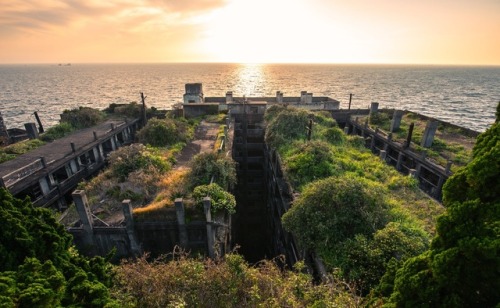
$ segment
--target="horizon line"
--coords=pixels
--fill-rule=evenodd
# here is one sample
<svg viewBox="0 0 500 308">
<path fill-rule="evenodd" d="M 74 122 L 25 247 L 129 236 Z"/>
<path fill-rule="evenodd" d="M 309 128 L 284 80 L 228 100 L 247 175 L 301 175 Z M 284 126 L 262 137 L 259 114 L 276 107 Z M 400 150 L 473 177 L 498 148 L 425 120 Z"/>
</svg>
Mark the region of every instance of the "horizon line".
<svg viewBox="0 0 500 308">
<path fill-rule="evenodd" d="M 500 67 L 500 64 L 489 64 L 459 63 L 400 63 L 396 62 L 392 63 L 388 62 L 227 62 L 207 61 L 203 62 L 197 61 L 173 61 L 169 62 L 165 61 L 137 62 L 80 62 L 67 62 L 18 62 L 0 63 L 0 65 L 46 65 L 67 66 L 68 64 L 72 65 L 76 64 L 77 65 L 99 64 L 103 65 L 107 64 L 111 65 L 116 64 L 124 65 L 125 64 L 228 64 L 251 65 L 340 65 L 338 66 L 347 65 L 387 66 L 437 66 L 460 67 Z"/>
</svg>

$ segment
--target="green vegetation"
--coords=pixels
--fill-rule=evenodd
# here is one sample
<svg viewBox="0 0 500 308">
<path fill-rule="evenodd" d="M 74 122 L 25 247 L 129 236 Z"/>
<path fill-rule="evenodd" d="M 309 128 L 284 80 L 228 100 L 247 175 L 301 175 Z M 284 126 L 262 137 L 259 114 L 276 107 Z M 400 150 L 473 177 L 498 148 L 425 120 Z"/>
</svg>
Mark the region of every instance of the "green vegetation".
<svg viewBox="0 0 500 308">
<path fill-rule="evenodd" d="M 266 136 L 281 156 L 285 176 L 299 194 L 294 201 L 292 207 L 282 218 L 284 227 L 294 234 L 303 248 L 314 249 L 319 255 L 330 270 L 337 270 L 342 277 L 356 284 L 362 294 L 366 294 L 377 285 L 388 269 L 399 266 L 407 259 L 424 251 L 429 247 L 430 238 L 434 231 L 435 217 L 443 211 L 442 207 L 419 191 L 415 180 L 404 176 L 375 157 L 362 146 L 363 141 L 353 136 L 344 136 L 328 115 L 310 113 L 303 110 L 273 106 L 265 116 L 268 123 Z M 313 119 L 312 139 L 307 141 L 307 126 L 309 119 Z"/>
<path fill-rule="evenodd" d="M 234 214 L 236 211 L 236 201 L 234 196 L 230 193 L 226 191 L 216 183 L 213 183 L 208 185 L 202 185 L 195 187 L 193 193 L 193 197 L 197 205 L 203 206 L 203 199 L 206 197 L 210 197 L 211 201 L 211 212 L 215 213 L 216 212 L 225 210 L 230 214 Z"/>
<path fill-rule="evenodd" d="M 24 154 L 37 148 L 45 144 L 45 142 L 38 139 L 33 139 L 29 140 L 26 140 L 0 148 L 0 163 L 11 160 L 15 158 L 20 155 Z"/>
<path fill-rule="evenodd" d="M 446 166 L 448 160 L 452 162 L 452 171 L 456 171 L 459 167 L 464 166 L 471 160 L 472 154 L 472 147 L 474 143 L 474 137 L 469 137 L 469 132 L 461 128 L 440 123 L 431 148 L 424 148 L 420 146 L 421 141 L 427 120 L 416 114 L 409 112 L 405 112 L 400 128 L 393 135 L 393 140 L 400 142 L 405 142 L 411 122 L 415 123 L 414 130 L 412 136 L 412 149 L 417 152 L 426 154 L 431 159 L 442 166 Z M 386 132 L 390 131 L 391 122 L 394 110 L 382 110 L 370 115 L 368 119 L 370 124 L 373 128 L 377 127 Z"/>
<path fill-rule="evenodd" d="M 144 128 L 138 132 L 138 138 L 141 143 L 155 147 L 165 147 L 170 146 L 179 142 L 186 142 L 194 137 L 194 128 L 188 124 L 188 122 L 184 120 L 164 119 L 150 119 Z"/>
<path fill-rule="evenodd" d="M 40 139 L 47 142 L 50 142 L 55 140 L 66 136 L 70 134 L 76 130 L 76 128 L 71 125 L 72 124 L 65 122 L 61 123 L 49 128 L 45 133 L 40 136 Z"/>
<path fill-rule="evenodd" d="M 42 208 L 34 208 L 29 200 L 20 200 L 13 197 L 5 189 L 0 189 L 0 218 L 2 225 L 0 232 L 0 302 L 3 307 L 53 307 L 57 306 L 72 307 L 101 307 L 115 303 L 111 298 L 109 290 L 113 281 L 113 271 L 105 259 L 98 257 L 90 259 L 80 256 L 71 246 L 72 237 L 54 219 L 51 212 Z"/>
<path fill-rule="evenodd" d="M 160 189 L 161 180 L 166 172 L 170 170 L 172 165 L 168 158 L 170 153 L 166 150 L 161 151 L 155 148 L 147 147 L 141 144 L 133 144 L 129 146 L 122 147 L 112 153 L 109 157 L 109 167 L 88 182 L 82 182 L 78 188 L 86 191 L 90 205 L 94 208 L 98 207 L 105 212 L 111 212 L 120 208 L 123 199 L 130 199 L 135 202 L 135 206 L 140 206 L 147 204 L 153 200 Z"/>
<path fill-rule="evenodd" d="M 282 271 L 273 261 L 261 261 L 257 267 L 250 267 L 241 256 L 234 254 L 227 254 L 223 260 L 216 261 L 210 260 L 200 261 L 181 255 L 176 257 L 174 261 L 168 262 L 158 261 L 149 263 L 144 257 L 133 262 L 124 262 L 117 271 L 118 282 L 115 292 L 123 295 L 127 304 L 140 307 L 347 307 L 355 307 L 359 306 L 359 300 L 351 291 L 350 286 L 335 278 L 318 285 L 314 284 L 310 275 L 301 272 L 304 267 L 302 263 L 296 264 L 295 271 L 288 270 Z"/>
<path fill-rule="evenodd" d="M 64 110 L 62 114 L 61 113 L 61 118 L 60 122 L 69 124 L 76 129 L 80 129 L 89 127 L 94 126 L 101 122 L 105 119 L 105 114 L 101 111 L 88 107 L 80 107 L 74 109 L 68 110 Z"/>
<path fill-rule="evenodd" d="M 214 182 L 225 189 L 231 188 L 235 185 L 237 180 L 235 162 L 230 158 L 224 155 L 212 152 L 201 153 L 192 158 L 190 164 L 189 187 L 193 188 L 197 186 L 210 184 L 212 177 L 214 178 Z"/>
<path fill-rule="evenodd" d="M 473 161 L 449 178 L 443 189 L 443 202 L 448 211 L 438 219 L 437 234 L 432 243 L 430 250 L 414 258 L 409 259 L 395 274 L 393 293 L 390 297 L 388 306 L 405 306 L 466 307 L 492 307 L 500 304 L 500 276 L 498 271 L 500 266 L 500 143 L 500 116 L 497 112 L 497 118 L 492 127 L 478 137 L 473 153 Z"/>
</svg>

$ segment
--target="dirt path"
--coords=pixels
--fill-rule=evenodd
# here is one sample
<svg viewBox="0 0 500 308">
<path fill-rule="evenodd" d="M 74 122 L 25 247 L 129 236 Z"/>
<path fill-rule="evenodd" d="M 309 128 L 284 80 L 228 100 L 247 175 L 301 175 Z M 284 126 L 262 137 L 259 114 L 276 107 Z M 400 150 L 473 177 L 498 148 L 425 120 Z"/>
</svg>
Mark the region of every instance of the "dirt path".
<svg viewBox="0 0 500 308">
<path fill-rule="evenodd" d="M 173 169 L 180 169 L 187 168 L 187 165 L 191 158 L 197 154 L 212 151 L 214 145 L 216 140 L 219 129 L 220 124 L 216 123 L 210 123 L 203 121 L 198 126 L 195 132 L 194 140 L 187 144 L 180 153 L 177 158 L 177 162 Z"/>
</svg>

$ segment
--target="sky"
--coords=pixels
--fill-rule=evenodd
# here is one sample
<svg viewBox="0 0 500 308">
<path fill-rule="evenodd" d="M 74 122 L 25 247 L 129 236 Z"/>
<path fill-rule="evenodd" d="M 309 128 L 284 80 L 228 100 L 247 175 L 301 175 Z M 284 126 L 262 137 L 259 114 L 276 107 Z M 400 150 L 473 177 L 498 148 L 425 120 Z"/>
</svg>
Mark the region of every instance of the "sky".
<svg viewBox="0 0 500 308">
<path fill-rule="evenodd" d="M 0 63 L 123 63 L 192 62 L 280 63 L 372 63 L 470 65 L 500 65 L 500 0 L 278 0 L 1 0 L 0 11 Z"/>
</svg>

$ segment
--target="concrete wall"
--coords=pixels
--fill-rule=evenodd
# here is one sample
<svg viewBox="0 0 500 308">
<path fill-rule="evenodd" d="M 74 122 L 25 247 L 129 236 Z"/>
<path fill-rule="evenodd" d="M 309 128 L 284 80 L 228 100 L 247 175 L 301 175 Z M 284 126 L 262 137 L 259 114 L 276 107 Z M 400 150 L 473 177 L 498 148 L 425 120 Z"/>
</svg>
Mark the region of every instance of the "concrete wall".
<svg viewBox="0 0 500 308">
<path fill-rule="evenodd" d="M 215 103 L 206 103 L 202 104 L 184 104 L 183 107 L 184 113 L 184 117 L 189 118 L 201 116 L 209 114 L 218 114 L 219 110 L 219 104 Z"/>
</svg>

